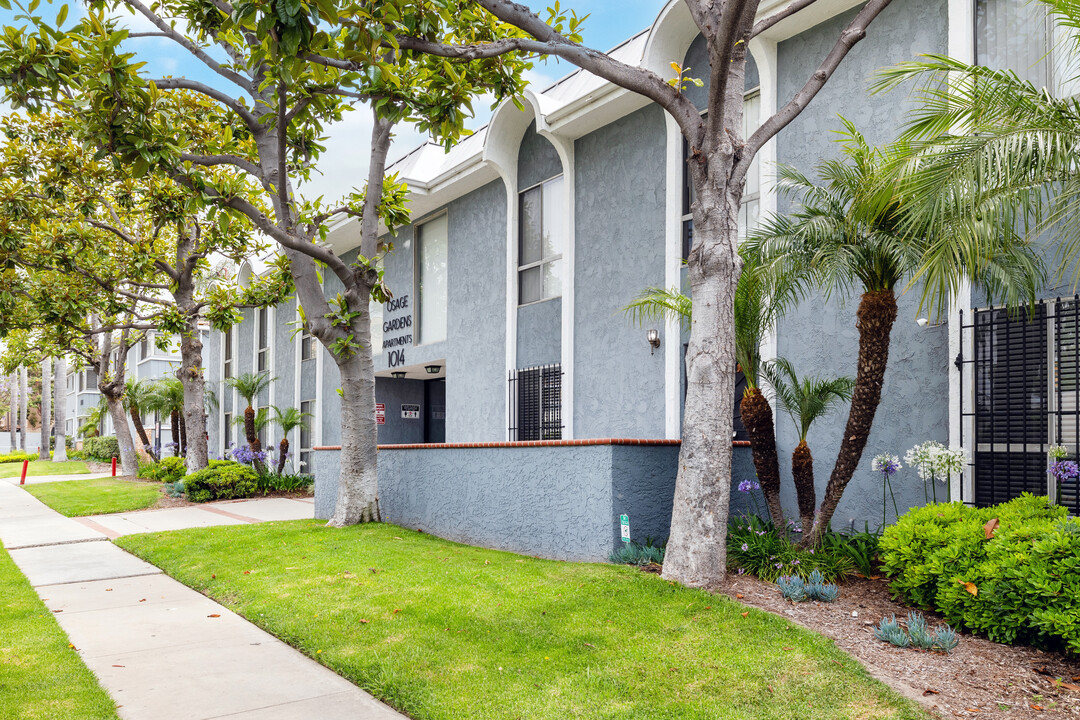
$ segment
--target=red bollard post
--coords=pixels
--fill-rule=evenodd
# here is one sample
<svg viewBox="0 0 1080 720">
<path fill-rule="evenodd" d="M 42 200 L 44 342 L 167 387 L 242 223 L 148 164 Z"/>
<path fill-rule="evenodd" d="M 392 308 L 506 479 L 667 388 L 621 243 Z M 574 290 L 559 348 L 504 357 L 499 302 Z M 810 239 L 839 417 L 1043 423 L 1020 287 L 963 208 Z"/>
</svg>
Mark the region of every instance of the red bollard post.
<svg viewBox="0 0 1080 720">
<path fill-rule="evenodd" d="M 24 485 L 28 469 L 28 460 L 24 460 L 23 463 L 20 482 L 20 485 Z"/>
<path fill-rule="evenodd" d="M 115 456 L 112 459 L 111 467 L 112 477 L 116 477 L 117 464 L 117 460 Z"/>
</svg>

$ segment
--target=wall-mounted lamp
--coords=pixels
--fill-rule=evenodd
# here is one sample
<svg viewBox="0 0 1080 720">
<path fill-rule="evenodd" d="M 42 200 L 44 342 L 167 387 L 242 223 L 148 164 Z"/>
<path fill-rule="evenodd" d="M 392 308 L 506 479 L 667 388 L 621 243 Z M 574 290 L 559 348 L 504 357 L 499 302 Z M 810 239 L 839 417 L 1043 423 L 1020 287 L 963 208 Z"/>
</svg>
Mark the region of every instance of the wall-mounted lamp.
<svg viewBox="0 0 1080 720">
<path fill-rule="evenodd" d="M 655 349 L 659 348 L 661 343 L 659 331 L 655 329 L 649 329 L 647 332 L 647 340 L 651 348 L 650 354 L 654 354 Z"/>
<path fill-rule="evenodd" d="M 405 378 L 407 374 L 405 371 L 393 371 L 391 374 L 394 379 L 400 380 Z"/>
<path fill-rule="evenodd" d="M 928 318 L 923 317 L 916 320 L 918 326 L 922 328 L 934 328 L 942 326 L 943 324 L 942 322 L 932 323 L 929 322 Z"/>
<path fill-rule="evenodd" d="M 425 371 L 429 374 L 437 374 L 441 371 L 442 367 L 439 365 L 425 365 Z"/>
</svg>

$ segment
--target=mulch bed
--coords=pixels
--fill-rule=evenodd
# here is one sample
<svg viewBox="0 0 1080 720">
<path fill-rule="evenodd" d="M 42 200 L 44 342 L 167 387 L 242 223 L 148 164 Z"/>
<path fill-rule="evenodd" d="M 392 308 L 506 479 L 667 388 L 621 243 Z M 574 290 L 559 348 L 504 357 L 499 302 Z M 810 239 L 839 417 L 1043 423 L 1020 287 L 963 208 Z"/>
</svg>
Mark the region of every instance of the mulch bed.
<svg viewBox="0 0 1080 720">
<path fill-rule="evenodd" d="M 1080 660 L 1023 646 L 1006 646 L 963 632 L 959 647 L 950 655 L 898 648 L 874 638 L 873 628 L 882 617 L 895 614 L 899 620 L 907 616 L 909 608 L 890 599 L 887 580 L 854 579 L 841 585 L 839 599 L 834 603 L 793 603 L 784 599 L 775 585 L 746 575 L 730 577 L 724 592 L 740 602 L 779 615 L 834 640 L 836 645 L 858 659 L 876 677 L 907 697 L 914 698 L 939 717 L 1048 718 L 1080 718 Z M 944 624 L 939 615 L 925 613 L 932 628 Z"/>
</svg>

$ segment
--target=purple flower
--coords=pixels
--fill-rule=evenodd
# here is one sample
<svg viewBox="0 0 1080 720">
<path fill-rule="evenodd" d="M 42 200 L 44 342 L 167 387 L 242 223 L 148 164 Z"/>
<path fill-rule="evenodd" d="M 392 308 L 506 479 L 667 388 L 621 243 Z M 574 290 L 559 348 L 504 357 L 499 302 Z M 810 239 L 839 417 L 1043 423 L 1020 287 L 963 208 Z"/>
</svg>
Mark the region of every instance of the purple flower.
<svg viewBox="0 0 1080 720">
<path fill-rule="evenodd" d="M 745 569 L 740 567 L 737 572 L 738 575 L 742 575 L 745 573 Z"/>
<path fill-rule="evenodd" d="M 1059 460 L 1051 463 L 1048 473 L 1055 477 L 1060 482 L 1066 482 L 1075 481 L 1080 475 L 1080 467 L 1075 461 L 1063 460 Z"/>
<path fill-rule="evenodd" d="M 782 563 L 777 562 L 774 566 L 777 570 L 778 569 L 782 568 Z"/>
<path fill-rule="evenodd" d="M 755 533 L 759 536 L 766 534 L 766 531 L 758 531 Z"/>
<path fill-rule="evenodd" d="M 793 566 L 798 565 L 800 564 L 800 560 L 796 559 L 797 560 L 794 560 L 792 564 Z"/>
<path fill-rule="evenodd" d="M 745 552 L 746 551 L 748 551 L 748 545 L 747 543 L 743 543 L 741 546 L 741 550 Z"/>
<path fill-rule="evenodd" d="M 758 482 L 746 479 L 739 483 L 737 488 L 739 492 L 748 493 L 755 490 L 760 490 L 760 485 Z"/>
</svg>

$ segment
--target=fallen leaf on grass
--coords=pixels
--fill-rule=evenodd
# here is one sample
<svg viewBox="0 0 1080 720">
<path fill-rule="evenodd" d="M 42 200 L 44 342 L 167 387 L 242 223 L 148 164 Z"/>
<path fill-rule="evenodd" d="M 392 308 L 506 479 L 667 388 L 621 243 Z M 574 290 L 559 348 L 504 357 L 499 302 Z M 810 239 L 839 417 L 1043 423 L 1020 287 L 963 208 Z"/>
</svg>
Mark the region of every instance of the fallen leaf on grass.
<svg viewBox="0 0 1080 720">
<path fill-rule="evenodd" d="M 58 609 L 52 611 L 54 614 L 63 612 L 63 610 L 62 609 Z"/>
<path fill-rule="evenodd" d="M 782 650 L 786 651 L 790 651 L 794 649 L 793 647 L 782 647 Z"/>
<path fill-rule="evenodd" d="M 771 685 L 767 685 L 767 689 L 769 693 L 773 693 L 774 692 L 772 687 Z"/>
<path fill-rule="evenodd" d="M 595 648 L 595 647 L 593 644 L 589 643 L 585 642 L 587 643 L 583 643 L 586 647 Z"/>
<path fill-rule="evenodd" d="M 246 570 L 242 572 L 246 575 L 250 574 L 250 571 Z"/>
<path fill-rule="evenodd" d="M 146 598 L 143 598 L 139 600 L 140 604 L 142 602 L 146 602 Z"/>
<path fill-rule="evenodd" d="M 216 614 L 211 614 L 206 617 L 213 618 L 217 618 L 221 617 L 220 614 L 218 614 L 214 613 Z"/>
<path fill-rule="evenodd" d="M 369 620 L 365 619 L 361 619 L 358 621 L 362 624 L 368 624 L 369 622 Z"/>
<path fill-rule="evenodd" d="M 126 667 L 124 665 L 114 664 L 113 663 L 112 667 L 118 668 L 122 668 Z"/>
<path fill-rule="evenodd" d="M 744 612 L 740 614 L 743 615 L 741 616 L 745 618 L 748 617 L 748 612 Z"/>
</svg>

